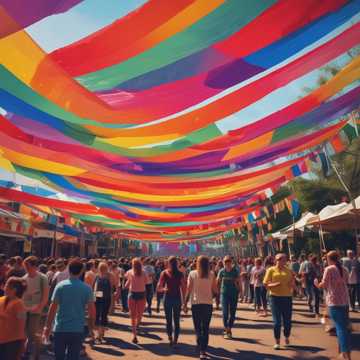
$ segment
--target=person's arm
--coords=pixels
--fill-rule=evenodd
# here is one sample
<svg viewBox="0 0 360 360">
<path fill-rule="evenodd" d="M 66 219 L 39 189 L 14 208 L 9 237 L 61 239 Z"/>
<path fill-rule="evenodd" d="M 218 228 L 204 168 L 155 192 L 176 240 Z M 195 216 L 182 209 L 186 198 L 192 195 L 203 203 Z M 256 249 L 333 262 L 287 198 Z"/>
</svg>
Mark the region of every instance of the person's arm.
<svg viewBox="0 0 360 360">
<path fill-rule="evenodd" d="M 238 272 L 238 275 L 235 282 L 235 285 L 238 291 L 240 292 L 242 288 L 241 287 L 241 279 L 240 272 Z"/>
<path fill-rule="evenodd" d="M 280 282 L 273 282 L 272 278 L 272 274 L 273 272 L 272 268 L 268 268 L 270 269 L 267 269 L 263 282 L 265 287 L 268 289 L 271 289 L 276 287 L 280 285 Z"/>
<path fill-rule="evenodd" d="M 184 274 L 182 277 L 180 291 L 181 289 L 182 304 L 185 304 L 186 293 L 187 289 L 187 285 Z"/>
<path fill-rule="evenodd" d="M 187 310 L 187 305 L 190 298 L 190 296 L 193 290 L 193 279 L 191 275 L 189 275 L 188 279 L 186 295 L 185 300 L 184 307 L 184 311 L 186 314 Z"/>
<path fill-rule="evenodd" d="M 216 296 L 217 295 L 219 290 L 218 287 L 215 275 L 213 273 L 212 278 L 212 291 L 214 296 Z"/>
<path fill-rule="evenodd" d="M 217 287 L 218 291 L 220 291 L 222 279 L 222 275 L 223 273 L 221 269 L 218 274 L 217 281 L 216 279 L 217 283 Z"/>
<path fill-rule="evenodd" d="M 89 332 L 91 337 L 94 337 L 95 322 L 96 316 L 96 310 L 94 301 L 90 301 L 88 304 L 88 315 L 89 313 L 88 322 Z"/>
<path fill-rule="evenodd" d="M 45 338 L 49 338 L 52 328 L 52 326 L 56 313 L 58 309 L 58 304 L 54 302 L 51 302 L 48 313 L 45 327 L 44 328 L 43 333 Z"/>
<path fill-rule="evenodd" d="M 163 271 L 160 275 L 160 276 L 156 289 L 157 292 L 162 293 L 164 292 L 165 278 L 164 272 Z"/>
<path fill-rule="evenodd" d="M 320 283 L 316 277 L 314 280 L 314 284 L 317 288 L 321 289 L 325 288 L 326 289 L 328 285 L 329 279 L 329 274 L 328 269 L 325 269 L 321 282 Z"/>
</svg>

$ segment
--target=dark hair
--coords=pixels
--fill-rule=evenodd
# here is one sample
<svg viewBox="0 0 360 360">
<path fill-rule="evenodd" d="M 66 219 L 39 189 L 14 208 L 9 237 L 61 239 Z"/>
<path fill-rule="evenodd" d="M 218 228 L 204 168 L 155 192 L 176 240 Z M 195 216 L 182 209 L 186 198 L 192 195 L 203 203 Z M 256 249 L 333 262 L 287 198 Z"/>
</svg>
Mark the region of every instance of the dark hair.
<svg viewBox="0 0 360 360">
<path fill-rule="evenodd" d="M 15 290 L 16 297 L 21 298 L 22 298 L 23 295 L 27 287 L 27 284 L 25 280 L 19 277 L 11 277 L 7 280 L 6 285 L 9 287 Z"/>
<path fill-rule="evenodd" d="M 76 276 L 81 274 L 81 273 L 84 268 L 84 266 L 82 262 L 78 259 L 73 259 L 75 260 L 71 260 L 69 264 L 69 273 Z"/>
<path fill-rule="evenodd" d="M 48 269 L 47 266 L 48 265 L 42 264 L 39 266 L 39 271 L 44 274 L 46 274 Z"/>
<path fill-rule="evenodd" d="M 330 251 L 327 255 L 328 259 L 335 263 L 335 265 L 337 268 L 342 278 L 343 276 L 343 268 L 341 264 L 339 259 L 339 255 L 337 251 L 333 250 L 334 251 Z"/>
<path fill-rule="evenodd" d="M 170 256 L 168 260 L 168 263 L 170 268 L 173 275 L 176 276 L 180 275 L 181 273 L 178 268 L 178 262 L 176 257 L 174 256 Z"/>
<path fill-rule="evenodd" d="M 210 267 L 209 258 L 205 256 L 202 255 L 198 257 L 196 263 L 196 268 L 199 274 L 200 278 L 208 278 L 210 270 Z"/>
<path fill-rule="evenodd" d="M 37 267 L 39 262 L 38 258 L 35 256 L 31 256 L 27 257 L 24 261 L 24 264 L 29 265 L 32 267 Z"/>
</svg>

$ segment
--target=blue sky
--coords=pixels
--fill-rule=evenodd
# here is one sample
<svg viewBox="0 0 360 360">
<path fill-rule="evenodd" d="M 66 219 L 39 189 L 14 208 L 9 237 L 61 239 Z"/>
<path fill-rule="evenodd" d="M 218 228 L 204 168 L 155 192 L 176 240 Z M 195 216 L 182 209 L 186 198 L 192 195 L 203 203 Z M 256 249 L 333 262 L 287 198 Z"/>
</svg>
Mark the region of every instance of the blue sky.
<svg viewBox="0 0 360 360">
<path fill-rule="evenodd" d="M 46 52 L 50 52 L 60 47 L 65 46 L 86 36 L 98 30 L 120 18 L 147 2 L 147 0 L 85 0 L 65 13 L 51 16 L 44 19 L 28 27 L 26 30 L 32 37 Z"/>
</svg>

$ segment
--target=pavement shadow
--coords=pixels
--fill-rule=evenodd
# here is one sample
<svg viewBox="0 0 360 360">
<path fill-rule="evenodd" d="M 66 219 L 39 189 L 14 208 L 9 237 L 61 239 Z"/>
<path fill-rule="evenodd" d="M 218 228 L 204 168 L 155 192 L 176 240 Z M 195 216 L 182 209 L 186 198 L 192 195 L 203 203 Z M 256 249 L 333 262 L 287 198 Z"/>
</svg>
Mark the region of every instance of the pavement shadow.
<svg viewBox="0 0 360 360">
<path fill-rule="evenodd" d="M 94 346 L 93 345 L 92 350 L 97 352 L 100 353 L 108 355 L 117 356 L 124 356 L 126 355 L 122 352 L 118 350 L 112 348 L 96 346 Z"/>
<path fill-rule="evenodd" d="M 306 352 L 315 353 L 326 350 L 323 348 L 318 347 L 314 346 L 296 345 L 291 345 L 290 347 L 289 345 L 289 350 L 293 350 L 299 352 Z"/>
<path fill-rule="evenodd" d="M 121 349 L 128 350 L 138 350 L 138 346 L 135 345 L 126 341 L 122 340 L 118 338 L 112 337 L 107 337 L 105 338 L 106 342 L 106 345 L 111 345 L 109 346 L 117 347 Z"/>
</svg>

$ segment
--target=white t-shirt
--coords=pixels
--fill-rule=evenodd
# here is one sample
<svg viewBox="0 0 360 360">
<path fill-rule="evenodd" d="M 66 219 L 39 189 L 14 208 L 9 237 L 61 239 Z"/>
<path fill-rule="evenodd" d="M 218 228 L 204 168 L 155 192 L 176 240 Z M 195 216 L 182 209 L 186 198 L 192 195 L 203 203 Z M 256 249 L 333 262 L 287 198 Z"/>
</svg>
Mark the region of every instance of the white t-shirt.
<svg viewBox="0 0 360 360">
<path fill-rule="evenodd" d="M 143 268 L 144 271 L 147 276 L 147 283 L 145 284 L 149 285 L 153 283 L 153 279 L 155 275 L 155 270 L 153 266 L 151 265 L 145 265 Z"/>
<path fill-rule="evenodd" d="M 60 272 L 61 271 L 57 271 L 54 276 L 52 281 L 56 281 L 56 284 L 60 283 L 61 281 L 69 279 L 70 277 L 69 272 L 67 267 L 66 269 Z"/>
<path fill-rule="evenodd" d="M 213 301 L 212 286 L 215 276 L 213 272 L 211 271 L 208 278 L 200 278 L 197 270 L 194 270 L 189 273 L 188 281 L 188 285 L 192 284 L 191 300 L 191 304 L 194 305 L 201 304 L 205 304 L 212 305 Z"/>
</svg>

